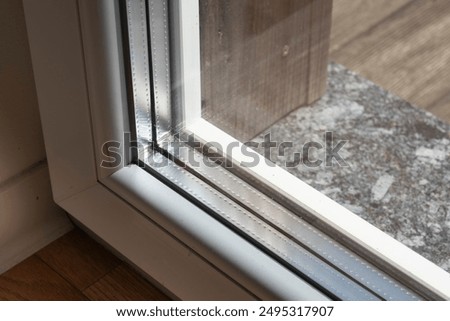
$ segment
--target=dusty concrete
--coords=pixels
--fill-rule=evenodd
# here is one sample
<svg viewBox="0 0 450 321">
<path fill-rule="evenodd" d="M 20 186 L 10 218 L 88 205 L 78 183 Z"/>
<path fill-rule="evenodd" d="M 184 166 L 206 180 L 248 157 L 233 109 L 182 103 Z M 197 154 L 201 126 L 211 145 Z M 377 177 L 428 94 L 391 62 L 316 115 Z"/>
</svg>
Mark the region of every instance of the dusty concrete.
<svg viewBox="0 0 450 321">
<path fill-rule="evenodd" d="M 309 167 L 303 163 L 287 170 L 403 243 L 450 272 L 450 125 L 419 109 L 337 64 L 329 64 L 329 88 L 327 94 L 312 106 L 298 109 L 269 128 L 273 140 L 294 142 L 295 148 L 287 149 L 285 157 L 272 153 L 272 159 L 282 166 L 293 160 L 292 151 L 301 151 L 304 144 L 310 141 L 336 146 L 339 141 L 347 141 L 339 153 L 345 162 L 333 160 L 333 166 L 326 166 L 326 149 L 311 148 Z M 318 168 L 310 165 L 318 160 L 323 162 Z M 325 136 L 326 131 L 332 132 L 333 138 Z M 262 140 L 263 134 L 255 139 Z"/>
</svg>

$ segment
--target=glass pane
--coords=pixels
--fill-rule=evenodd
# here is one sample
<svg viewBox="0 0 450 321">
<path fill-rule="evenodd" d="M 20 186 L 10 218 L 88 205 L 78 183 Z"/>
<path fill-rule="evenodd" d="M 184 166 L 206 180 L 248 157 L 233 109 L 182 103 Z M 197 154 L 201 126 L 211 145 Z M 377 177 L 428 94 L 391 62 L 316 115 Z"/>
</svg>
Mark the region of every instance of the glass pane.
<svg viewBox="0 0 450 321">
<path fill-rule="evenodd" d="M 292 0 L 200 0 L 200 33 L 202 92 L 202 117 L 243 142 L 250 140 L 260 143 L 256 150 L 291 173 L 446 270 L 450 272 L 450 99 L 450 77 L 447 71 L 449 66 L 450 8 L 448 1 L 416 1 L 400 0 L 390 1 L 336 0 L 331 14 L 332 1 Z"/>
<path fill-rule="evenodd" d="M 340 26 L 348 31 L 332 28 L 332 0 L 326 0 L 173 0 L 127 0 L 127 39 L 130 52 L 128 77 L 133 90 L 130 98 L 136 125 L 140 164 L 180 193 L 281 262 L 334 299 L 440 299 L 445 291 L 435 279 L 448 278 L 447 274 L 364 221 L 369 222 L 448 270 L 449 257 L 448 184 L 449 150 L 448 125 L 353 71 L 360 67 L 375 73 L 387 58 L 395 60 L 394 66 L 407 58 L 394 59 L 395 55 L 371 58 L 388 43 L 395 47 L 400 40 L 394 32 L 392 43 L 387 36 L 371 47 L 366 44 L 373 40 L 369 31 L 346 38 L 354 30 L 344 23 Z M 365 7 L 358 1 L 335 10 L 334 26 L 339 25 L 340 15 L 348 11 L 355 15 Z M 329 48 L 334 60 L 352 56 L 346 63 L 356 62 L 352 68 L 329 60 Z M 395 84 L 410 83 L 401 76 Z M 361 50 L 362 59 L 358 60 L 357 49 Z M 337 45 L 339 37 L 346 40 Z"/>
</svg>

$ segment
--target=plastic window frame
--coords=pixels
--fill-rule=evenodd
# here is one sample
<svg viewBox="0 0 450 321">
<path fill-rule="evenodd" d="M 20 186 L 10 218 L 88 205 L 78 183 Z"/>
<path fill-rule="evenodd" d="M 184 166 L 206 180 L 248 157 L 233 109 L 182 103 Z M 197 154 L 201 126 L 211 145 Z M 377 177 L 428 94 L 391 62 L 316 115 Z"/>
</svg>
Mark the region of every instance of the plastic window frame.
<svg viewBox="0 0 450 321">
<path fill-rule="evenodd" d="M 127 159 L 119 167 L 112 169 L 99 166 L 104 158 L 102 151 L 104 142 L 117 141 L 122 143 L 120 153 L 125 158 L 124 149 L 129 147 L 123 136 L 123 132 L 130 132 L 124 77 L 121 36 L 117 1 L 105 0 L 23 0 L 50 173 L 55 202 L 158 282 L 177 299 L 212 299 L 323 300 L 327 299 L 290 271 L 254 246 L 213 219 L 201 209 L 195 206 Z M 278 168 L 268 170 L 257 166 L 254 173 L 283 191 L 290 198 L 316 217 L 344 234 L 368 252 L 391 264 L 441 298 L 450 299 L 450 276 L 441 269 L 305 184 Z M 196 135 L 226 142 L 233 138 L 207 123 L 196 123 Z M 177 1 L 182 15 L 184 1 Z M 189 220 L 185 220 L 183 214 L 188 210 L 190 214 Z M 291 193 L 291 186 L 296 186 L 296 193 Z M 211 284 L 204 284 L 205 275 Z"/>
</svg>

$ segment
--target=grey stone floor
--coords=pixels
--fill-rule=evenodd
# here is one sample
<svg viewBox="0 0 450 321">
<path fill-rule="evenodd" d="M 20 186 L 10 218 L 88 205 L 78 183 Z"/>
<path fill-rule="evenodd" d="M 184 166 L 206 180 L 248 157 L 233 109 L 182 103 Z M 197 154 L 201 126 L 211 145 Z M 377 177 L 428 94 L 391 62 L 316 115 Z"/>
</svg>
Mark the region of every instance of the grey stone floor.
<svg viewBox="0 0 450 321">
<path fill-rule="evenodd" d="M 446 270 L 450 271 L 450 125 L 423 111 L 341 66 L 333 63 L 329 65 L 329 86 L 327 94 L 312 106 L 300 108 L 281 120 L 254 140 L 260 141 L 267 132 L 271 133 L 272 140 L 279 142 L 293 141 L 294 147 L 286 150 L 285 156 L 281 156 L 276 152 L 272 152 L 271 159 L 286 168 L 286 162 L 294 160 L 292 155 L 293 151 L 302 151 L 303 144 L 313 141 L 324 146 L 346 141 L 339 153 L 343 160 L 339 162 L 334 159 L 331 166 L 327 166 L 325 149 L 312 148 L 308 158 L 313 162 L 317 160 L 324 162 L 317 167 L 302 163 L 287 170 L 374 225 Z M 326 131 L 332 133 L 333 141 L 325 136 Z"/>
</svg>

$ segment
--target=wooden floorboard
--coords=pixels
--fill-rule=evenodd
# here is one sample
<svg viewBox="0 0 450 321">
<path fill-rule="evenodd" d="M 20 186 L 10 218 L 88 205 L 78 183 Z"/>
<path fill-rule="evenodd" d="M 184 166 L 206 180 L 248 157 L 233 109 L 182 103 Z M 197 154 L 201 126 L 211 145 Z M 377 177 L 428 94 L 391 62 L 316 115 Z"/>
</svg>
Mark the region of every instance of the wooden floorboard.
<svg viewBox="0 0 450 321">
<path fill-rule="evenodd" d="M 115 268 L 120 264 L 120 260 L 92 239 L 79 229 L 75 229 L 43 249 L 37 253 L 37 256 L 65 278 L 78 289 L 82 291 L 90 286 Z"/>
<path fill-rule="evenodd" d="M 77 228 L 49 245 L 31 257 L 0 276 L 0 300 L 121 300 L 171 300 L 166 295 L 135 271 L 126 263 L 122 261 L 113 254 L 82 231 Z"/>
<path fill-rule="evenodd" d="M 34 255 L 0 276 L 0 300 L 31 300 L 35 301 L 46 300 L 86 300 L 87 298 L 77 289 L 35 255 Z"/>
<path fill-rule="evenodd" d="M 450 4 L 449 0 L 419 1 L 390 0 L 390 11 L 383 7 L 385 1 L 355 1 L 359 2 L 370 3 L 365 11 L 364 6 L 350 5 L 348 0 L 335 0 L 334 6 L 333 27 L 338 29 L 333 31 L 331 59 L 360 74 L 417 106 L 428 110 L 441 117 L 448 117 L 444 109 L 448 109 L 445 98 L 450 92 L 450 74 L 448 70 L 450 66 Z M 353 23 L 370 13 L 376 16 L 378 21 L 375 25 Z M 379 11 L 389 15 L 383 19 L 378 16 Z M 446 104 L 442 107 L 435 107 L 439 101 Z M 347 31 L 351 36 L 344 37 Z"/>
<path fill-rule="evenodd" d="M 131 268 L 128 265 L 122 264 L 116 268 L 101 279 L 88 288 L 83 292 L 90 300 L 101 301 L 109 300 L 120 301 L 151 301 L 168 300 L 170 299 L 150 283 L 143 279 Z"/>
</svg>

